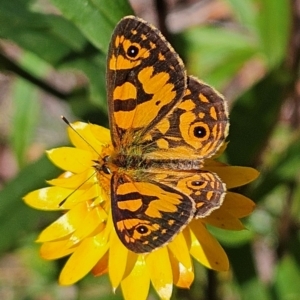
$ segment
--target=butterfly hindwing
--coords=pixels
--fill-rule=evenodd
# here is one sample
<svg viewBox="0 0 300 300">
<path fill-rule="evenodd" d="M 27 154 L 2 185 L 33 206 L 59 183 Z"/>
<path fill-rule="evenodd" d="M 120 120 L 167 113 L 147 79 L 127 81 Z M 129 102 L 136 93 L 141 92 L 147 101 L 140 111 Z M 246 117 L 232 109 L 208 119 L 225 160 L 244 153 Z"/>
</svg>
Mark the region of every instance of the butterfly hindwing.
<svg viewBox="0 0 300 300">
<path fill-rule="evenodd" d="M 156 181 L 168 186 L 174 188 L 189 197 L 194 201 L 196 209 L 194 216 L 196 218 L 202 218 L 210 214 L 213 210 L 217 209 L 222 205 L 226 192 L 226 186 L 219 177 L 214 173 L 206 170 L 202 170 L 194 171 L 196 170 L 184 171 L 170 170 L 166 171 L 161 169 L 157 174 L 155 169 L 151 177 Z"/>
<path fill-rule="evenodd" d="M 169 159 L 168 158 L 183 160 L 189 160 L 193 159 L 196 162 L 212 156 L 219 148 L 226 138 L 228 133 L 228 113 L 226 103 L 221 95 L 208 85 L 193 77 L 189 76 L 187 89 L 184 96 L 181 100 L 167 116 L 152 129 L 146 137 L 151 143 L 151 152 L 146 156 L 150 159 Z"/>
<path fill-rule="evenodd" d="M 189 222 L 194 215 L 195 211 L 195 203 L 185 194 L 174 188 L 170 185 L 165 185 L 151 180 L 143 181 L 136 181 L 127 175 L 123 174 L 114 174 L 111 181 L 112 199 L 112 214 L 117 233 L 120 239 L 127 248 L 135 252 L 142 253 L 149 252 L 162 246 L 173 239 L 175 235 L 181 231 Z"/>
</svg>

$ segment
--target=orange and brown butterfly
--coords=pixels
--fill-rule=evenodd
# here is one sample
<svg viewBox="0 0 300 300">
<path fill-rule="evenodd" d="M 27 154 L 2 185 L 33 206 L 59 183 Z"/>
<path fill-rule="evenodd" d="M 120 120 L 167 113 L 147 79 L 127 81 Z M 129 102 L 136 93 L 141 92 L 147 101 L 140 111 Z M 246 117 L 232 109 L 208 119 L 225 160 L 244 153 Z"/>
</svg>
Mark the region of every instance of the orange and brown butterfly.
<svg viewBox="0 0 300 300">
<path fill-rule="evenodd" d="M 162 35 L 158 29 L 139 18 L 132 16 L 127 16 L 118 23 L 113 33 L 108 51 L 107 66 L 107 91 L 112 143 L 113 147 L 100 157 L 96 167 L 100 183 L 110 188 L 112 215 L 116 232 L 123 244 L 130 250 L 137 253 L 147 253 L 161 247 L 172 240 L 194 218 L 204 217 L 221 206 L 226 190 L 225 185 L 216 174 L 203 169 L 204 160 L 215 154 L 227 136 L 229 123 L 226 103 L 221 95 L 208 85 L 191 76 L 187 76 L 182 60 Z"/>
</svg>

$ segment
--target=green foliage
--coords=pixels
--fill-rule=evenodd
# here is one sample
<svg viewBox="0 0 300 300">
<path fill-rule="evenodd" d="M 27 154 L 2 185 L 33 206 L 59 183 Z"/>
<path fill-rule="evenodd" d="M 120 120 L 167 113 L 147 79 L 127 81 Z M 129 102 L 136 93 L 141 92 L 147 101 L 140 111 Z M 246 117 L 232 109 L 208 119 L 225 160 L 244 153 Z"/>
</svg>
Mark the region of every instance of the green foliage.
<svg viewBox="0 0 300 300">
<path fill-rule="evenodd" d="M 217 292 L 213 299 L 273 299 L 298 299 L 300 295 L 299 281 L 300 277 L 300 235 L 298 231 L 300 218 L 300 187 L 299 183 L 300 155 L 299 128 L 290 120 L 280 118 L 283 108 L 287 106 L 287 95 L 295 98 L 299 61 L 293 66 L 287 65 L 289 39 L 293 37 L 292 24 L 292 2 L 268 0 L 224 0 L 232 12 L 231 26 L 212 24 L 186 29 L 173 37 L 175 49 L 183 56 L 189 73 L 197 76 L 222 91 L 227 91 L 237 81 L 241 81 L 251 75 L 254 79 L 246 86 L 241 85 L 233 92 L 235 99 L 230 99 L 230 140 L 225 157 L 230 164 L 257 167 L 261 172 L 260 179 L 243 191 L 258 204 L 258 208 L 246 222 L 247 231 L 228 233 L 221 230 L 211 229 L 226 249 L 232 266 L 232 276 L 214 275 Z M 0 43 L 0 66 L 2 72 L 15 75 L 10 98 L 12 110 L 9 136 L 0 139 L 3 144 L 7 143 L 13 152 L 20 170 L 14 179 L 6 183 L 0 194 L 0 252 L 4 257 L 10 253 L 20 253 L 35 280 L 21 297 L 19 292 L 14 299 L 37 299 L 44 294 L 35 285 L 52 290 L 51 299 L 66 299 L 63 291 L 58 288 L 55 282 L 60 266 L 51 263 L 51 272 L 45 272 L 45 265 L 33 258 L 38 254 L 29 247 L 41 228 L 56 216 L 34 210 L 24 205 L 21 199 L 27 192 L 45 186 L 45 180 L 55 177 L 58 171 L 44 156 L 33 163 L 28 163 L 28 153 L 32 146 L 37 143 L 38 129 L 45 126 L 44 114 L 41 94 L 45 93 L 59 99 L 60 105 L 81 119 L 107 126 L 107 112 L 105 78 L 106 53 L 112 30 L 120 17 L 134 13 L 126 0 L 50 0 L 53 6 L 45 7 L 40 1 L 28 0 L 1 0 L 0 5 L 0 40 L 16 44 L 21 49 L 16 59 L 9 59 Z M 120 295 L 111 296 L 108 280 L 88 277 L 75 288 L 73 299 L 121 299 Z M 203 296 L 212 276 L 197 265 L 195 272 L 196 280 L 190 291 L 178 291 L 174 293 L 173 299 L 199 299 L 199 294 Z M 87 79 L 88 83 L 66 89 L 57 87 L 50 79 L 52 73 L 68 72 Z M 50 134 L 56 134 L 59 117 L 50 123 Z M 264 265 L 260 261 L 271 256 L 272 260 Z M 5 283 L 0 278 L 0 294 Z M 55 143 L 48 142 L 47 147 L 53 147 Z M 248 71 L 240 74 L 246 65 Z M 298 112 L 296 124 L 300 124 Z M 268 273 L 265 279 L 263 273 Z"/>
</svg>

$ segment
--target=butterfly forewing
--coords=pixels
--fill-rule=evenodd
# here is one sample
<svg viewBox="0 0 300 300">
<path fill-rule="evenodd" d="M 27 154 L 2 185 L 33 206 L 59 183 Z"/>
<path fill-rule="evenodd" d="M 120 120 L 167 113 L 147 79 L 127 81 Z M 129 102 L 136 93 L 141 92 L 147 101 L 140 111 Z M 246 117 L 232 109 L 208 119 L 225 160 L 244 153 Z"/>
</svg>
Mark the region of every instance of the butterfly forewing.
<svg viewBox="0 0 300 300">
<path fill-rule="evenodd" d="M 128 144 L 134 142 L 142 136 L 163 118 L 182 97 L 186 88 L 186 76 L 184 67 L 182 61 L 170 45 L 157 29 L 140 19 L 135 17 L 130 16 L 122 19 L 117 25 L 112 36 L 108 52 L 107 67 L 107 89 L 109 109 L 110 126 L 112 131 L 112 139 L 114 146 L 119 148 L 129 146 Z"/>
<path fill-rule="evenodd" d="M 173 239 L 175 235 L 181 231 L 189 222 L 194 215 L 195 211 L 195 203 L 186 195 L 178 190 L 174 189 L 171 185 L 166 185 L 153 181 L 134 181 L 128 175 L 122 174 L 114 174 L 111 183 L 112 195 L 112 214 L 117 233 L 120 239 L 127 248 L 138 253 L 146 253 L 162 246 Z"/>
</svg>

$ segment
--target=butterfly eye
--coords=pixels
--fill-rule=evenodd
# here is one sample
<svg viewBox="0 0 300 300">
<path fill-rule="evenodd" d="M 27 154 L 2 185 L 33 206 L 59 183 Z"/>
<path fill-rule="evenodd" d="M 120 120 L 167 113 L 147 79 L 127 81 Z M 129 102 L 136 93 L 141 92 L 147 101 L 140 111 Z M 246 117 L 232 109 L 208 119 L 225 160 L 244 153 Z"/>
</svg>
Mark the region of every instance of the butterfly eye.
<svg viewBox="0 0 300 300">
<path fill-rule="evenodd" d="M 140 48 L 136 45 L 130 45 L 127 50 L 126 53 L 128 57 L 134 59 L 135 57 L 136 59 L 139 53 Z"/>
<path fill-rule="evenodd" d="M 104 165 L 102 166 L 102 170 L 105 174 L 109 174 L 107 175 L 111 174 L 111 171 L 108 166 Z"/>
</svg>

